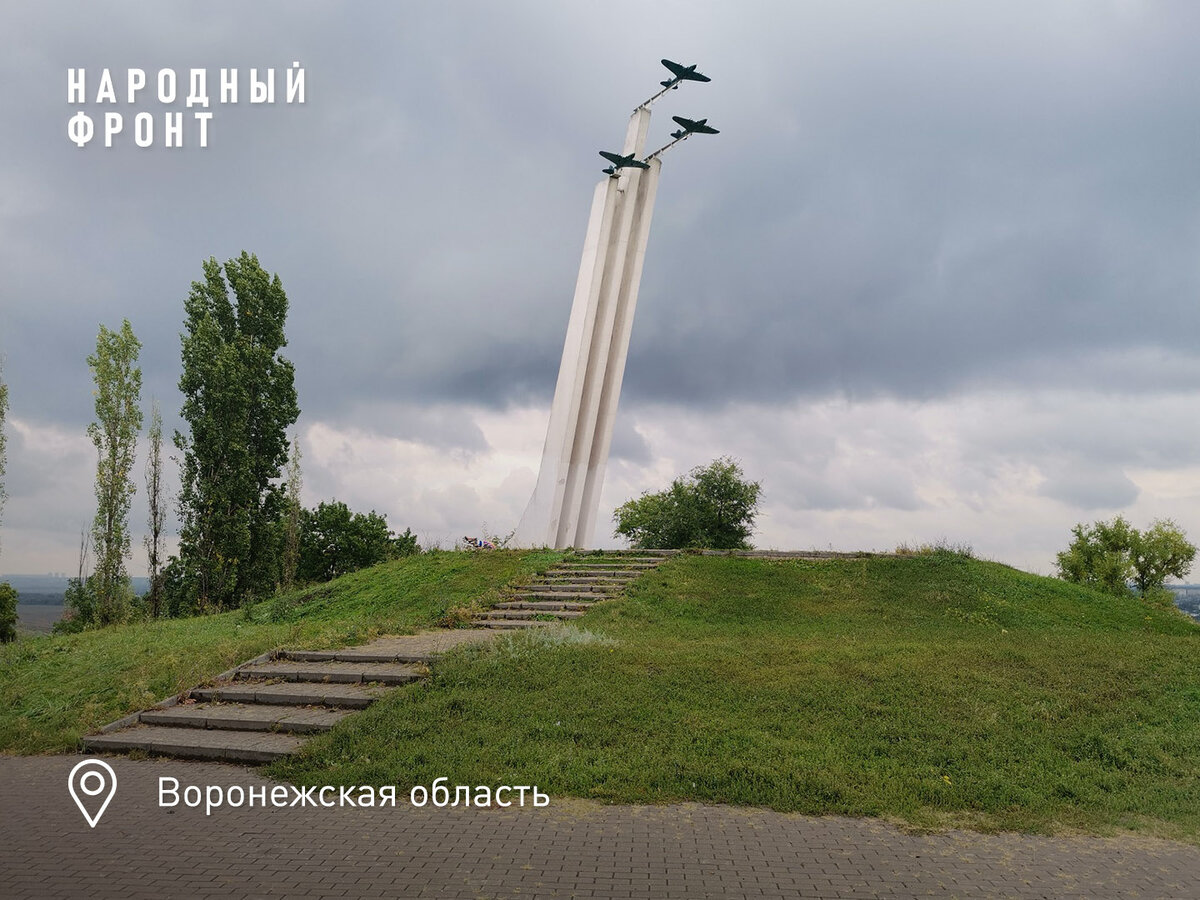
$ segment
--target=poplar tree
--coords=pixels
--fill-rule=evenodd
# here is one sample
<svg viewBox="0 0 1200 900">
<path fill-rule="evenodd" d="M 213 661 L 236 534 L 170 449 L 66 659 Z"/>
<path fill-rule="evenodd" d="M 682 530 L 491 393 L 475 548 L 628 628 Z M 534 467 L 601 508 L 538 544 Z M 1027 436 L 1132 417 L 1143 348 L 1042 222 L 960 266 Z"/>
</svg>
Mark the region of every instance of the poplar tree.
<svg viewBox="0 0 1200 900">
<path fill-rule="evenodd" d="M 95 420 L 87 430 L 98 454 L 95 490 L 97 509 L 92 528 L 92 541 L 96 556 L 96 568 L 92 577 L 97 621 L 101 624 L 120 621 L 127 615 L 131 592 L 125 562 L 130 552 L 128 513 L 136 488 L 130 476 L 134 462 L 137 438 L 142 424 L 142 413 L 140 409 L 141 371 L 137 364 L 141 344 L 135 336 L 128 320 L 124 320 L 120 331 L 111 331 L 101 324 L 94 354 L 87 359 L 95 381 Z"/>
<path fill-rule="evenodd" d="M 303 509 L 301 503 L 302 478 L 300 465 L 301 453 L 298 437 L 294 437 L 292 443 L 292 451 L 287 470 L 285 507 L 283 520 L 282 577 L 282 587 L 286 592 L 294 586 L 300 555 L 300 534 Z"/>
<path fill-rule="evenodd" d="M 148 529 L 144 541 L 147 552 L 150 581 L 150 615 L 157 618 L 161 613 L 162 585 L 162 539 L 165 517 L 162 478 L 162 419 L 158 403 L 154 400 L 148 433 L 149 451 L 145 475 L 148 507 Z"/>
<path fill-rule="evenodd" d="M 191 433 L 175 432 L 174 443 L 182 453 L 181 486 L 178 505 L 181 523 L 177 607 L 203 610 L 228 608 L 251 596 L 263 596 L 273 588 L 276 571 L 275 539 L 282 500 L 277 480 L 288 455 L 287 430 L 299 415 L 292 364 L 281 355 L 288 302 L 279 277 L 265 272 L 256 257 L 245 252 L 221 266 L 214 257 L 203 263 L 204 279 L 194 282 L 185 304 L 185 332 L 181 335 L 183 371 L 179 386 L 185 398 L 181 414 Z"/>
</svg>

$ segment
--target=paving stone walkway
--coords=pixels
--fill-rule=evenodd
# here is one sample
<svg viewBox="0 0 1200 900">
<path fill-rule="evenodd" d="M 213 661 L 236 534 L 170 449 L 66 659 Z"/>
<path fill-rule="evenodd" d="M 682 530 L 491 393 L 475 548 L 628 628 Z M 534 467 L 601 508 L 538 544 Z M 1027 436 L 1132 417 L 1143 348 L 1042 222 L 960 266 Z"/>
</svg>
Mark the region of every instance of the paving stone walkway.
<svg viewBox="0 0 1200 900">
<path fill-rule="evenodd" d="M 1149 839 L 1046 838 L 965 833 L 910 835 L 877 821 L 810 817 L 692 804 L 658 807 L 607 806 L 555 797 L 547 808 L 415 809 L 403 803 L 389 809 L 219 809 L 206 818 L 203 809 L 157 807 L 158 777 L 177 777 L 183 785 L 273 785 L 253 769 L 223 764 L 107 757 L 118 777 L 117 794 L 94 830 L 88 827 L 65 788 L 68 774 L 80 756 L 0 757 L 0 895 L 11 900 L 62 898 L 471 898 L 844 898 L 987 897 L 1042 898 L 1195 898 L 1200 895 L 1200 848 Z"/>
</svg>

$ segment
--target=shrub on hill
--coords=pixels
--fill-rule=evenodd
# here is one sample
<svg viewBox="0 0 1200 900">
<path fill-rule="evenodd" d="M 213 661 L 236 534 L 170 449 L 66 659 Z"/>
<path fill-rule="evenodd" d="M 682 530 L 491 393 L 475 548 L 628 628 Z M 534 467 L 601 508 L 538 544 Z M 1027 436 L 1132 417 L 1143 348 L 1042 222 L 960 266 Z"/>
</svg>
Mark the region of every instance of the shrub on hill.
<svg viewBox="0 0 1200 900">
<path fill-rule="evenodd" d="M 16 629 L 17 617 L 17 602 L 18 596 L 16 591 L 8 582 L 0 582 L 0 643 L 7 643 L 15 640 L 17 635 Z"/>
<path fill-rule="evenodd" d="M 1120 515 L 1109 522 L 1099 521 L 1088 527 L 1081 523 L 1072 528 L 1074 539 L 1068 549 L 1056 555 L 1059 576 L 1066 580 L 1091 586 L 1116 595 L 1128 595 L 1131 582 L 1140 596 L 1147 597 L 1160 593 L 1168 577 L 1184 578 L 1190 570 L 1198 548 L 1186 540 L 1186 533 L 1170 520 L 1156 520 L 1146 532 L 1136 530 Z"/>
<path fill-rule="evenodd" d="M 394 536 L 387 524 L 386 517 L 373 511 L 367 514 L 355 513 L 342 501 L 320 502 L 314 510 L 302 510 L 297 576 L 300 581 L 323 582 L 391 559 L 414 554 L 419 551 L 415 537 L 408 528 L 403 535 Z"/>
<path fill-rule="evenodd" d="M 761 489 L 760 483 L 747 481 L 739 465 L 731 457 L 721 457 L 704 467 L 695 467 L 687 476 L 675 479 L 667 490 L 656 493 L 645 492 L 638 498 L 627 501 L 614 512 L 616 527 L 614 534 L 629 539 L 634 548 L 679 549 L 683 548 L 748 549 Z"/>
</svg>

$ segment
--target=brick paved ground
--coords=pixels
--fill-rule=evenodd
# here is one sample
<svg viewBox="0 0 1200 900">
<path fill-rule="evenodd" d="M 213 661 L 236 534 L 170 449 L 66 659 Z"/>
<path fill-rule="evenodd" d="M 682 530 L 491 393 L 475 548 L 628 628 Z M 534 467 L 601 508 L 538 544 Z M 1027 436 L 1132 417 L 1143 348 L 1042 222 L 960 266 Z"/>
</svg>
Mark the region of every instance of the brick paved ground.
<svg viewBox="0 0 1200 900">
<path fill-rule="evenodd" d="M 819 897 L 823 898 L 920 897 L 1200 897 L 1200 849 L 1143 839 L 1058 839 L 961 833 L 914 837 L 875 821 L 806 817 L 690 804 L 668 807 L 605 806 L 555 798 L 548 809 L 414 809 L 403 803 L 392 809 L 222 809 L 206 819 L 202 810 L 157 808 L 157 778 L 169 774 L 185 784 L 254 785 L 269 783 L 251 769 L 215 764 L 108 757 L 120 781 L 117 794 L 94 831 L 88 827 L 66 791 L 67 775 L 80 756 L 0 758 L 0 895 L 15 900 L 58 897 L 185 898 L 221 897 L 592 898 Z"/>
</svg>

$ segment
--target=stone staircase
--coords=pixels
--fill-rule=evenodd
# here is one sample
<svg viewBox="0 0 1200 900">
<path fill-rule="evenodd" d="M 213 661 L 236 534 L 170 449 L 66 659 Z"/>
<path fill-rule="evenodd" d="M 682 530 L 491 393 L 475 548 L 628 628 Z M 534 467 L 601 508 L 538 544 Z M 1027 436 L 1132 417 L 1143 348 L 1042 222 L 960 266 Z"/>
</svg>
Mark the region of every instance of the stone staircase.
<svg viewBox="0 0 1200 900">
<path fill-rule="evenodd" d="M 137 751 L 158 755 L 248 763 L 267 762 L 296 751 L 309 735 L 327 730 L 354 711 L 361 710 L 394 688 L 427 677 L 433 653 L 403 652 L 370 644 L 360 647 L 328 652 L 282 650 L 259 657 L 215 678 L 211 685 L 194 688 L 144 711 L 106 726 L 100 734 L 83 738 L 84 749 L 92 752 Z"/>
<path fill-rule="evenodd" d="M 493 639 L 504 629 L 536 627 L 581 616 L 591 604 L 615 596 L 631 581 L 665 561 L 672 551 L 572 555 L 539 575 L 530 583 L 508 589 L 505 600 L 474 620 L 470 628 L 382 638 L 362 646 L 326 651 L 279 650 L 264 654 L 222 674 L 211 681 L 104 727 L 99 734 L 83 737 L 82 744 L 88 752 L 142 752 L 155 755 L 245 763 L 264 763 L 295 752 L 310 735 L 331 729 L 340 720 L 404 685 L 427 678 L 437 656 L 454 646 Z"/>
<path fill-rule="evenodd" d="M 542 626 L 583 616 L 590 605 L 616 596 L 631 582 L 646 572 L 655 569 L 678 551 L 653 550 L 649 551 L 613 551 L 572 555 L 536 576 L 530 583 L 508 589 L 504 600 L 472 620 L 472 627 L 494 629 L 518 629 Z"/>
</svg>

